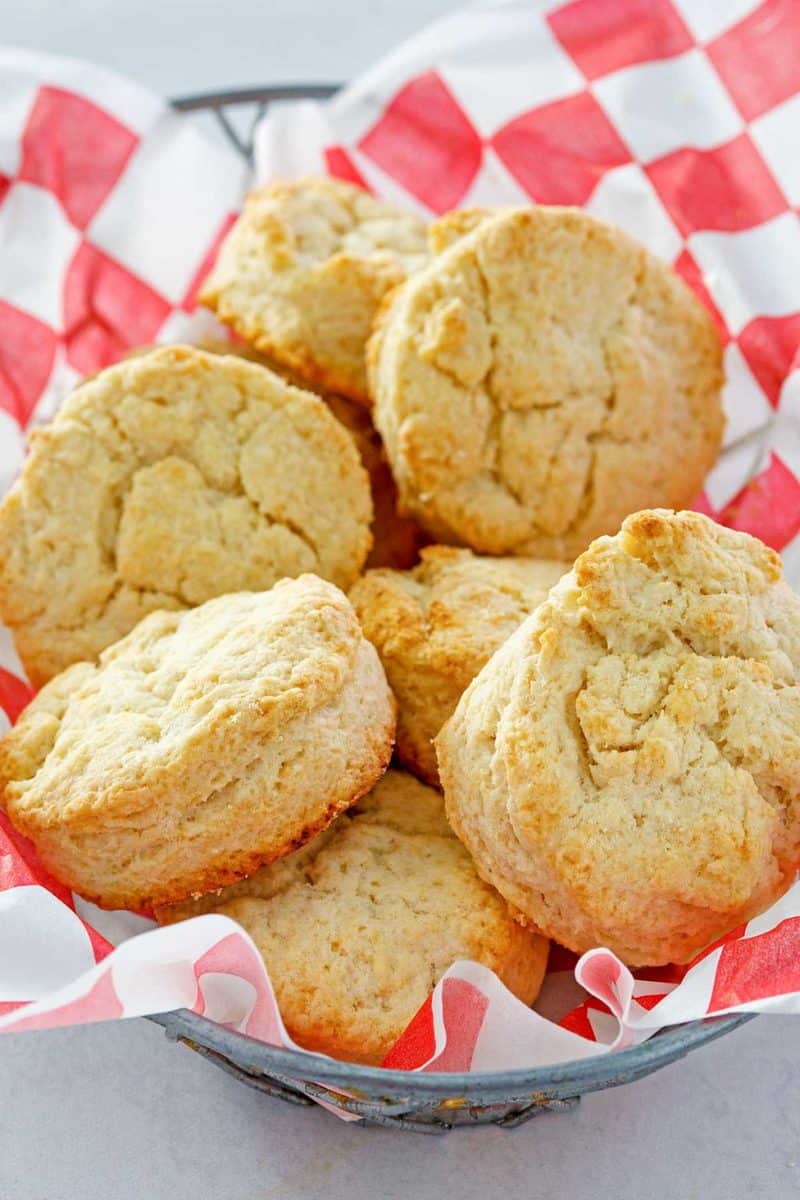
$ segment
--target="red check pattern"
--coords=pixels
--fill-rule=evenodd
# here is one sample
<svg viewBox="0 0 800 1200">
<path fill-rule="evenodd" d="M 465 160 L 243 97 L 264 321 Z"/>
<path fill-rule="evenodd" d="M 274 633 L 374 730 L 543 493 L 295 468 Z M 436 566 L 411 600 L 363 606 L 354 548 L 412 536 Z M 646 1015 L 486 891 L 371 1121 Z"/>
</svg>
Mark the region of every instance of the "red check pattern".
<svg viewBox="0 0 800 1200">
<path fill-rule="evenodd" d="M 43 86 L 38 91 L 21 139 L 22 157 L 19 179 L 42 187 L 56 196 L 72 225 L 81 230 L 85 229 L 114 186 L 138 143 L 138 137 L 112 116 L 82 97 L 59 88 Z"/>
<path fill-rule="evenodd" d="M 37 417 L 47 417 L 78 378 L 116 361 L 127 349 L 156 339 L 175 315 L 194 311 L 198 289 L 240 198 L 244 171 L 235 156 L 211 146 L 207 152 L 195 131 L 149 97 L 131 126 L 92 97 L 76 93 L 57 79 L 42 79 L 33 72 L 21 85 L 18 71 L 8 86 L 21 100 L 9 110 L 22 113 L 16 135 L 15 172 L 0 175 L 0 407 L 23 432 Z M 159 200 L 181 212 L 182 256 L 162 255 L 174 267 L 154 280 L 149 264 L 119 237 L 119 247 L 111 247 L 114 211 L 130 197 L 130 215 L 136 216 L 139 165 L 154 145 L 176 155 L 196 154 L 198 144 L 203 154 L 193 178 L 176 178 Z M 0 472 L 6 487 L 18 466 L 19 443 L 0 444 Z M 47 288 L 36 291 L 36 260 L 31 261 L 28 246 L 42 255 L 41 278 L 47 277 Z M 203 211 L 198 215 L 195 194 L 203 189 Z"/>
<path fill-rule="evenodd" d="M 58 345 L 58 336 L 54 330 L 36 318 L 0 299 L 0 405 L 22 428 L 27 425 L 51 375 Z"/>
<path fill-rule="evenodd" d="M 153 341 L 172 310 L 172 306 L 142 279 L 133 275 L 112 258 L 88 242 L 83 242 L 68 266 L 64 283 L 63 302 L 63 339 L 68 363 L 83 376 L 119 360 L 129 348 Z"/>
<path fill-rule="evenodd" d="M 630 161 L 630 154 L 600 105 L 588 90 L 525 113 L 507 124 L 494 135 L 490 144 L 502 162 L 528 195 L 540 203 L 581 206 L 586 204 L 603 176 L 609 171 Z"/>
<path fill-rule="evenodd" d="M 599 78 L 630 65 L 672 57 L 690 49 L 694 42 L 681 17 L 669 0 L 634 0 L 624 4 L 617 0 L 574 0 L 555 9 L 549 17 L 550 26 L 588 80 Z"/>
<path fill-rule="evenodd" d="M 751 13 L 707 44 L 708 55 L 745 120 L 750 121 L 762 116 L 800 91 L 800 15 L 793 0 L 768 0 L 753 6 Z"/>
</svg>

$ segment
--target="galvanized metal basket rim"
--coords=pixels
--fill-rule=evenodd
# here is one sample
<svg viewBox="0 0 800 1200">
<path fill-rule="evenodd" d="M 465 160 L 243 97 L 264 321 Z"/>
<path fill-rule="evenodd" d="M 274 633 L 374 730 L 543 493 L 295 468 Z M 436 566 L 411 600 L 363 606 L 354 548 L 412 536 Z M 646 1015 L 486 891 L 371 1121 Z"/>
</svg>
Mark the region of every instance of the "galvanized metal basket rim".
<svg viewBox="0 0 800 1200">
<path fill-rule="evenodd" d="M 150 1016 L 150 1020 L 164 1027 L 170 1036 L 212 1051 L 216 1062 L 246 1065 L 245 1070 L 295 1080 L 310 1079 L 331 1087 L 379 1096 L 386 1091 L 408 1095 L 430 1102 L 455 1096 L 484 1105 L 555 1089 L 567 1089 L 577 1095 L 617 1085 L 649 1073 L 730 1032 L 752 1019 L 753 1013 L 708 1018 L 665 1029 L 646 1042 L 623 1050 L 544 1066 L 485 1072 L 414 1072 L 343 1062 L 304 1050 L 285 1049 L 249 1037 L 184 1009 Z M 276 101 L 331 98 L 342 85 L 324 84 L 287 84 L 194 94 L 172 100 L 174 108 L 184 112 L 211 111 L 228 141 L 243 156 L 252 160 L 254 127 L 269 105 Z M 241 106 L 255 108 L 247 132 L 243 135 L 226 111 Z"/>
<path fill-rule="evenodd" d="M 457 1094 L 468 1099 L 480 1092 L 481 1102 L 514 1094 L 567 1085 L 582 1093 L 609 1086 L 609 1076 L 624 1077 L 628 1072 L 647 1073 L 736 1029 L 753 1018 L 754 1014 L 741 1014 L 692 1022 L 666 1029 L 648 1041 L 623 1050 L 545 1066 L 485 1072 L 415 1072 L 344 1062 L 304 1050 L 284 1049 L 233 1031 L 187 1009 L 153 1016 L 149 1019 L 170 1029 L 174 1035 L 210 1047 L 235 1061 L 246 1060 L 253 1069 L 296 1078 L 309 1078 L 345 1089 L 368 1085 L 370 1090 L 413 1091 L 416 1095 L 434 1098 Z"/>
</svg>

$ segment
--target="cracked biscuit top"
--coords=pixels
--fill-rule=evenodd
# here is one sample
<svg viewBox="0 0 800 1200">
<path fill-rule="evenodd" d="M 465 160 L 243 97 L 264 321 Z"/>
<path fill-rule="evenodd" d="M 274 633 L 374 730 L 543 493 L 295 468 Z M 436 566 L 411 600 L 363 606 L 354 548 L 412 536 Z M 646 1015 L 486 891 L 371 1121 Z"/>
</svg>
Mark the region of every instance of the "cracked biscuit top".
<svg viewBox="0 0 800 1200">
<path fill-rule="evenodd" d="M 632 965 L 685 961 L 716 938 L 765 907 L 790 884 L 800 859 L 800 600 L 783 580 L 779 556 L 746 534 L 722 528 L 700 514 L 645 510 L 626 519 L 618 536 L 599 538 L 475 679 L 436 742 L 450 822 L 476 859 L 479 870 L 530 922 L 575 952 L 606 945 Z"/>
<path fill-rule="evenodd" d="M 385 294 L 428 260 L 425 221 L 418 215 L 398 209 L 351 184 L 333 179 L 309 177 L 293 181 L 277 181 L 251 192 L 242 213 L 224 243 L 215 266 L 201 292 L 201 300 L 250 343 L 316 386 L 367 403 L 364 354 L 375 313 Z"/>
<path fill-rule="evenodd" d="M 627 235 L 578 210 L 541 207 L 486 216 L 477 210 L 442 235 L 433 230 L 434 261 L 395 291 L 384 307 L 367 353 L 375 416 L 398 486 L 401 504 L 437 540 L 464 544 L 479 552 L 573 559 L 595 536 L 616 531 L 626 514 L 653 504 L 679 508 L 693 501 L 717 455 L 723 430 L 721 344 L 708 313 L 676 274 Z"/>
<path fill-rule="evenodd" d="M 266 589 L 281 577 L 313 572 L 347 589 L 357 576 L 369 551 L 371 510 L 369 482 L 352 439 L 319 398 L 291 386 L 265 368 L 236 357 L 211 355 L 188 347 L 168 347 L 116 365 L 79 387 L 67 400 L 49 427 L 34 433 L 22 474 L 0 508 L 0 613 L 13 630 L 20 655 L 33 683 L 39 685 L 75 661 L 94 658 L 152 610 L 191 607 L 226 592 Z"/>
</svg>

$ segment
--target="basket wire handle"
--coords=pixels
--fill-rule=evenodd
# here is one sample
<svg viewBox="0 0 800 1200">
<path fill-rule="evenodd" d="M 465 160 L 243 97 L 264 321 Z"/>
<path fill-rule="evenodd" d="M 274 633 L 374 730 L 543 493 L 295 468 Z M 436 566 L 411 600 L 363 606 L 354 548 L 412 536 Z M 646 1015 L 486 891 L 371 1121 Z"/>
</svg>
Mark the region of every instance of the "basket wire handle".
<svg viewBox="0 0 800 1200">
<path fill-rule="evenodd" d="M 342 84 L 321 83 L 317 84 L 290 84 L 187 95 L 173 99 L 170 104 L 178 111 L 186 113 L 210 110 L 228 142 L 247 163 L 253 163 L 253 145 L 255 128 L 272 103 L 304 99 L 327 100 L 341 89 Z M 246 134 L 242 136 L 230 117 L 229 109 L 256 106 Z"/>
</svg>

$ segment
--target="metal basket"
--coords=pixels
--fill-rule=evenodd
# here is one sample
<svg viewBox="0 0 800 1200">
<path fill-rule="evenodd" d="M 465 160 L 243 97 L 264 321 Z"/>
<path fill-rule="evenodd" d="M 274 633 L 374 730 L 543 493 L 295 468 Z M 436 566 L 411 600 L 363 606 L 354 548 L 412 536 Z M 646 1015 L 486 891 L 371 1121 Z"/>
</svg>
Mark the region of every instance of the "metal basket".
<svg viewBox="0 0 800 1200">
<path fill-rule="evenodd" d="M 643 1044 L 623 1051 L 547 1067 L 483 1073 L 414 1073 L 343 1063 L 319 1055 L 274 1047 L 229 1030 L 204 1017 L 182 1010 L 149 1018 L 163 1026 L 169 1039 L 180 1041 L 243 1082 L 269 1096 L 298 1105 L 310 1105 L 316 1100 L 363 1119 L 363 1123 L 426 1133 L 441 1133 L 457 1127 L 494 1124 L 510 1130 L 545 1112 L 564 1111 L 574 1107 L 581 1095 L 635 1081 L 744 1024 L 750 1015 L 707 1019 L 668 1029 Z M 211 114 L 230 143 L 248 162 L 252 160 L 254 127 L 272 102 L 290 99 L 325 99 L 336 93 L 337 85 L 285 85 L 191 96 L 172 101 L 183 112 Z"/>
</svg>

